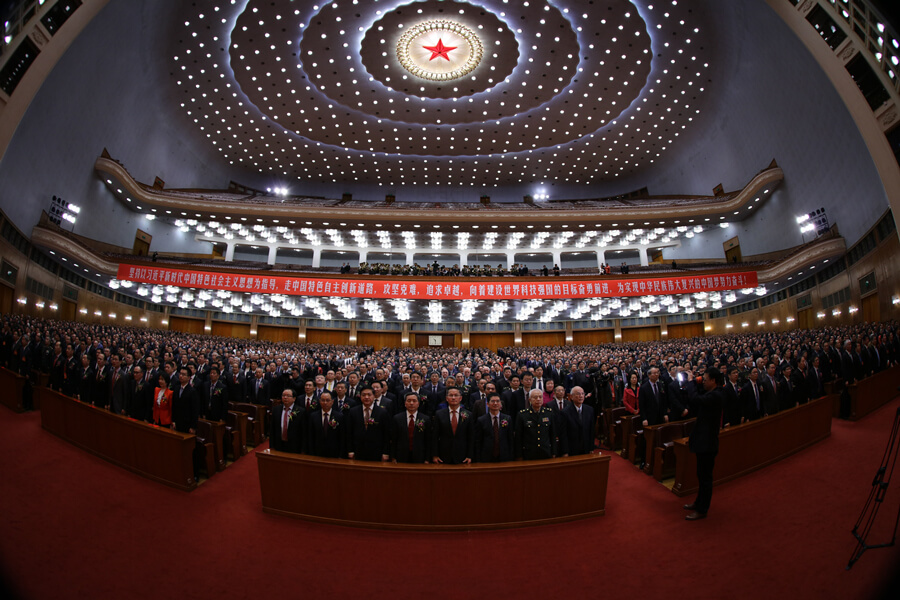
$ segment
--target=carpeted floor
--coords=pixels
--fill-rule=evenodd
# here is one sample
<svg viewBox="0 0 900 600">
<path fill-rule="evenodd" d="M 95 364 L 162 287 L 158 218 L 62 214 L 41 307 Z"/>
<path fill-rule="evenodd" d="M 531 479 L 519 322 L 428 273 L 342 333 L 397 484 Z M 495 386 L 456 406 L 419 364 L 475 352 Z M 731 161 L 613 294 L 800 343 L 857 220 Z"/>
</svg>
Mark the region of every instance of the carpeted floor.
<svg viewBox="0 0 900 600">
<path fill-rule="evenodd" d="M 885 586 L 900 565 L 900 548 L 869 550 L 850 572 L 844 570 L 855 544 L 850 532 L 866 499 L 900 400 L 896 399 L 857 424 L 835 420 L 830 438 L 775 465 L 715 489 L 709 519 L 693 523 L 684 521 L 683 500 L 614 455 L 611 465 L 606 517 L 567 524 L 498 532 L 415 534 L 332 527 L 267 515 L 261 511 L 256 459 L 249 454 L 189 494 L 148 481 L 87 454 L 41 430 L 39 413 L 17 415 L 0 407 L 0 524 L 0 559 L 10 593 L 22 598 L 259 598 L 270 595 L 338 597 L 362 594 L 369 598 L 443 597 L 646 598 L 670 596 L 686 598 L 884 598 Z M 869 542 L 889 540 L 900 503 L 900 481 L 894 481 Z"/>
</svg>

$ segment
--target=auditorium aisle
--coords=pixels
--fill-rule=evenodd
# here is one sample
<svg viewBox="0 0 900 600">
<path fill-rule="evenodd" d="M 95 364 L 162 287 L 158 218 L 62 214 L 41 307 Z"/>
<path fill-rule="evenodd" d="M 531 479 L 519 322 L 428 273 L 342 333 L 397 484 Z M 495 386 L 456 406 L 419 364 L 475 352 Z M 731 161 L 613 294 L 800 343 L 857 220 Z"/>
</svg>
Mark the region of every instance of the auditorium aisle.
<svg viewBox="0 0 900 600">
<path fill-rule="evenodd" d="M 0 555 L 5 579 L 22 598 L 260 598 L 272 595 L 338 597 L 363 594 L 368 598 L 446 597 L 641 598 L 874 598 L 900 561 L 900 548 L 870 550 L 850 572 L 843 570 L 855 545 L 849 532 L 866 499 L 900 400 L 896 399 L 859 423 L 834 421 L 832 437 L 778 464 L 715 489 L 710 518 L 694 523 L 683 521 L 682 500 L 614 455 L 611 464 L 607 516 L 586 521 L 511 531 L 427 534 L 359 530 L 317 525 L 262 513 L 255 457 L 248 455 L 189 494 L 148 481 L 94 457 L 41 430 L 39 413 L 17 415 L 0 407 L 0 470 L 2 474 Z M 872 535 L 873 542 L 888 538 L 900 503 L 900 481 L 894 482 Z M 470 505 L 459 510 L 477 510 L 478 498 Z"/>
</svg>

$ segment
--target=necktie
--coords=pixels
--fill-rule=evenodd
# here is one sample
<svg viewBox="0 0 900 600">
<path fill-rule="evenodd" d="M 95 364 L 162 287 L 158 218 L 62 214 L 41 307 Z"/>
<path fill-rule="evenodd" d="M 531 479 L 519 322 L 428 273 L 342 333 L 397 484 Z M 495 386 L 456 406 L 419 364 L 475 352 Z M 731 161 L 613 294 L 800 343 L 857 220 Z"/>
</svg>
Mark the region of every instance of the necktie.
<svg viewBox="0 0 900 600">
<path fill-rule="evenodd" d="M 369 408 L 366 408 L 365 413 L 365 426 L 367 429 L 370 416 L 370 412 L 371 412 Z"/>
<path fill-rule="evenodd" d="M 328 428 L 329 417 L 329 413 L 324 413 L 323 416 L 323 432 L 327 434 Z"/>
<path fill-rule="evenodd" d="M 457 417 L 457 413 L 454 409 L 451 414 L 451 425 L 452 431 L 455 436 L 456 433 L 458 424 Z"/>
<path fill-rule="evenodd" d="M 580 406 L 577 411 L 578 415 L 578 420 L 580 425 L 582 422 L 582 410 Z"/>
<path fill-rule="evenodd" d="M 414 415 L 410 414 L 409 418 L 408 431 L 408 447 L 411 452 L 413 449 L 413 445 L 415 426 L 415 422 Z"/>
<path fill-rule="evenodd" d="M 288 418 L 289 412 L 286 408 L 283 411 L 283 417 L 281 431 L 281 439 L 286 442 L 288 439 L 288 425 L 289 421 Z"/>
<path fill-rule="evenodd" d="M 494 415 L 493 420 L 493 443 L 492 456 L 495 458 L 499 457 L 500 451 L 499 428 L 499 417 Z"/>
<path fill-rule="evenodd" d="M 757 385 L 754 383 L 752 383 L 756 402 L 756 407 L 758 411 L 760 408 L 760 400 Z"/>
<path fill-rule="evenodd" d="M 564 401 L 559 401 L 559 409 L 560 411 L 564 410 Z"/>
<path fill-rule="evenodd" d="M 658 400 L 658 392 L 657 387 L 655 383 L 652 384 L 652 386 L 654 395 Z"/>
<path fill-rule="evenodd" d="M 543 390 L 542 383 L 542 381 L 538 380 L 536 383 L 536 389 Z"/>
</svg>

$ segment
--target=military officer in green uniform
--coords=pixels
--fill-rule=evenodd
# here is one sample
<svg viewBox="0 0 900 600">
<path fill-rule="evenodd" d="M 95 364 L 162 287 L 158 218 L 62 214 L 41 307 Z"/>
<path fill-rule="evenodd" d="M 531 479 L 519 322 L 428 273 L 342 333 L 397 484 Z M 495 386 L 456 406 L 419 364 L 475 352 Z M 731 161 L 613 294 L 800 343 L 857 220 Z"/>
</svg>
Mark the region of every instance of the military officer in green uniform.
<svg viewBox="0 0 900 600">
<path fill-rule="evenodd" d="M 554 458 L 557 454 L 557 439 L 556 422 L 550 409 L 543 407 L 543 394 L 542 390 L 532 389 L 528 399 L 530 407 L 521 410 L 516 421 L 516 434 L 515 438 L 516 458 L 529 460 Z"/>
</svg>

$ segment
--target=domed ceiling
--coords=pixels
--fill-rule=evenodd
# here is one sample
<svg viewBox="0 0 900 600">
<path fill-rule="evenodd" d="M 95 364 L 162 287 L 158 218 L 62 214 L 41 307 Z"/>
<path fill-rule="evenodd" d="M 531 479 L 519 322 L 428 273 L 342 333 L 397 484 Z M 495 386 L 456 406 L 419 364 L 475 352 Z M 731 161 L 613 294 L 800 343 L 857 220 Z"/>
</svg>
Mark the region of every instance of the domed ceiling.
<svg viewBox="0 0 900 600">
<path fill-rule="evenodd" d="M 488 186 L 563 182 L 589 185 L 639 173 L 667 152 L 676 152 L 679 136 L 696 123 L 704 96 L 708 96 L 714 48 L 712 27 L 683 0 L 665 2 L 486 0 L 482 2 L 381 0 L 345 0 L 322 4 L 298 0 L 212 0 L 181 4 L 177 15 L 171 81 L 180 91 L 181 105 L 198 129 L 229 163 L 290 181 L 351 182 L 388 186 L 413 185 Z"/>
</svg>

